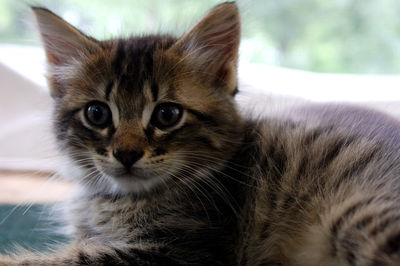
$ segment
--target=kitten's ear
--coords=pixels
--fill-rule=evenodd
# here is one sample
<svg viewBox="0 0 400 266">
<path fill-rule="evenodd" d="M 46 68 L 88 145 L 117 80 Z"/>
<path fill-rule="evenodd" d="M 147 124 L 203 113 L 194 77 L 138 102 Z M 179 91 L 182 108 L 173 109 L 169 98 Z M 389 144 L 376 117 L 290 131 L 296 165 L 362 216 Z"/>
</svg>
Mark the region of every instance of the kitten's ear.
<svg viewBox="0 0 400 266">
<path fill-rule="evenodd" d="M 95 40 L 84 35 L 84 34 L 61 18 L 45 8 L 31 7 L 36 18 L 42 38 L 47 57 L 49 63 L 57 66 L 67 64 L 71 59 L 76 58 L 99 49 L 99 47 Z"/>
<path fill-rule="evenodd" d="M 238 9 L 235 3 L 229 2 L 217 6 L 210 11 L 188 32 L 182 37 L 172 46 L 173 51 L 179 53 L 195 66 L 200 68 L 199 73 L 208 73 L 204 78 L 211 81 L 214 85 L 225 88 L 227 92 L 233 95 L 237 92 L 237 71 L 238 51 L 240 40 L 240 35 L 241 31 L 240 20 Z"/>
<path fill-rule="evenodd" d="M 67 68 L 73 64 L 76 59 L 81 60 L 89 54 L 99 51 L 100 47 L 97 42 L 97 41 L 85 35 L 77 29 L 47 9 L 32 7 L 32 10 L 36 18 L 41 35 L 47 58 L 49 71 L 48 76 L 50 90 L 53 97 L 58 97 L 63 95 L 64 91 L 62 79 L 65 77 L 68 70 Z"/>
</svg>

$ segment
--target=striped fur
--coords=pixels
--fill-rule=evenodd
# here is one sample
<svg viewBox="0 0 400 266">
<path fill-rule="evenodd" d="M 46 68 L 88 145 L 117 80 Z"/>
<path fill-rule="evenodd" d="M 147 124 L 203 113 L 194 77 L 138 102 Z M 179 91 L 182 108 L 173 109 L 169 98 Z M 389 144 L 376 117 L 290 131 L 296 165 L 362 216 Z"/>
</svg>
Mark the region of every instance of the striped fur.
<svg viewBox="0 0 400 266">
<path fill-rule="evenodd" d="M 89 38 L 47 10 L 35 9 L 49 61 L 49 82 L 55 102 L 55 130 L 61 151 L 65 154 L 66 175 L 82 186 L 79 195 L 66 204 L 68 221 L 72 229 L 73 242 L 50 254 L 35 254 L 21 253 L 15 256 L 0 257 L 0 265 L 319 265 L 400 265 L 400 162 L 399 158 L 400 124 L 384 115 L 353 107 L 306 107 L 278 117 L 257 120 L 243 117 L 237 112 L 233 98 L 237 90 L 236 70 L 240 32 L 240 21 L 235 3 L 225 3 L 214 8 L 180 39 L 159 35 L 100 41 Z M 177 123 L 167 128 L 158 127 L 153 117 L 158 105 L 167 102 L 179 104 L 183 113 Z M 106 104 L 112 114 L 110 124 L 97 129 L 84 115 L 87 103 L 95 100 Z M 132 165 L 136 168 L 127 173 L 115 154 L 116 149 L 135 151 L 139 159 Z"/>
</svg>

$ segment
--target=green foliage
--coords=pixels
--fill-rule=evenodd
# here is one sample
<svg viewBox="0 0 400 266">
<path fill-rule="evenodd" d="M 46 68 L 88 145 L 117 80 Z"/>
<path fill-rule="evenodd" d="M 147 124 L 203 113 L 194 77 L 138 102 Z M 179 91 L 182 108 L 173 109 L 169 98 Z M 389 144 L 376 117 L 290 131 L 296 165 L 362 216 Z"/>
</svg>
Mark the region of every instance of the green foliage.
<svg viewBox="0 0 400 266">
<path fill-rule="evenodd" d="M 252 62 L 323 72 L 371 73 L 400 73 L 400 0 L 239 0 L 238 3 L 242 12 L 243 24 L 243 38 L 242 55 Z M 209 8 L 224 1 L 202 0 L 116 0 L 112 1 L 100 0 L 92 1 L 70 0 L 36 0 L 33 4 L 45 6 L 62 16 L 76 26 L 100 39 L 123 35 L 168 32 L 178 35 L 182 33 Z M 36 36 L 35 30 L 23 21 L 29 16 L 29 1 L 0 0 L 0 42 L 25 43 Z"/>
<path fill-rule="evenodd" d="M 276 64 L 283 66 L 325 72 L 386 73 L 398 73 L 400 69 L 400 21 L 399 17 L 400 1 L 396 0 L 337 0 L 333 1 L 319 0 L 264 0 L 262 8 L 254 9 L 254 20 L 259 23 L 254 27 L 264 29 L 277 53 Z"/>
</svg>

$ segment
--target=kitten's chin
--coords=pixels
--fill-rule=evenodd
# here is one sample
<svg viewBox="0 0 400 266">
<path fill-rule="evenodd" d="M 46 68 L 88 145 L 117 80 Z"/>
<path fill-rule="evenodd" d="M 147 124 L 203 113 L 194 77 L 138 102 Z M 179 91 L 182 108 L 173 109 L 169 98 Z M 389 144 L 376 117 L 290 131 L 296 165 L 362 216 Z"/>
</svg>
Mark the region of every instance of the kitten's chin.
<svg viewBox="0 0 400 266">
<path fill-rule="evenodd" d="M 156 189 L 162 183 L 163 177 L 158 175 L 151 174 L 142 169 L 131 169 L 131 171 L 122 170 L 111 174 L 103 171 L 105 177 L 111 182 L 112 182 L 117 189 L 117 191 L 113 191 L 121 194 L 134 194 L 143 196 L 150 193 Z"/>
<path fill-rule="evenodd" d="M 143 195 L 148 194 L 155 190 L 155 188 L 159 186 L 161 182 L 161 177 L 153 177 L 144 179 L 144 178 L 135 177 L 135 176 L 127 174 L 128 175 L 124 175 L 116 177 L 109 177 L 114 180 L 113 181 L 118 187 L 120 191 L 124 194 L 128 193 L 132 193 L 138 195 Z"/>
</svg>

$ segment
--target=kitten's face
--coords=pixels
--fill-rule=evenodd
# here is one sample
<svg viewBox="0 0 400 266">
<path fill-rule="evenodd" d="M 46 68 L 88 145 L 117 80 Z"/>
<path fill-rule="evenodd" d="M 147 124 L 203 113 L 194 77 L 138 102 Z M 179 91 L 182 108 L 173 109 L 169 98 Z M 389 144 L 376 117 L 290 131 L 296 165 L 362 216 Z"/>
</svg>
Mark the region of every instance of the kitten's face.
<svg viewBox="0 0 400 266">
<path fill-rule="evenodd" d="M 216 7 L 189 32 L 178 40 L 163 36 L 154 36 L 99 42 L 85 36 L 48 11 L 40 9 L 35 10 L 44 40 L 50 67 L 49 81 L 56 104 L 56 132 L 62 150 L 67 156 L 74 170 L 79 169 L 77 178 L 83 183 L 98 191 L 143 194 L 161 186 L 169 188 L 194 185 L 197 178 L 205 178 L 213 171 L 219 171 L 230 157 L 240 139 L 241 122 L 233 104 L 233 96 L 236 90 L 236 66 L 240 27 L 236 8 L 232 3 Z"/>
</svg>

